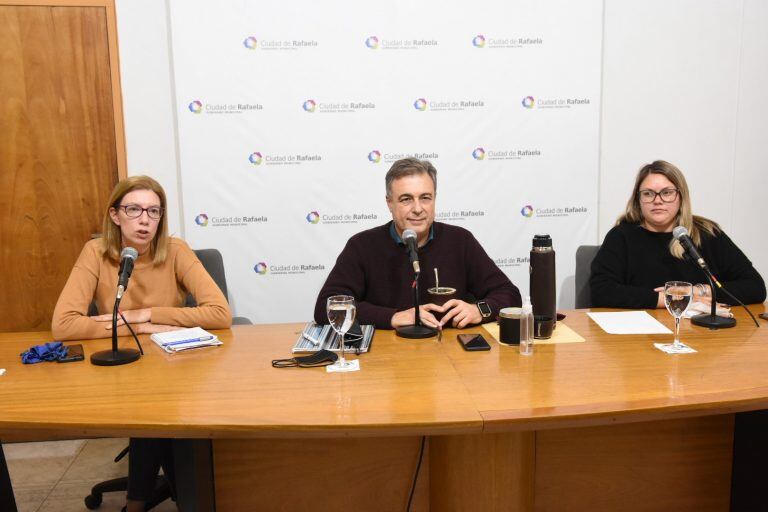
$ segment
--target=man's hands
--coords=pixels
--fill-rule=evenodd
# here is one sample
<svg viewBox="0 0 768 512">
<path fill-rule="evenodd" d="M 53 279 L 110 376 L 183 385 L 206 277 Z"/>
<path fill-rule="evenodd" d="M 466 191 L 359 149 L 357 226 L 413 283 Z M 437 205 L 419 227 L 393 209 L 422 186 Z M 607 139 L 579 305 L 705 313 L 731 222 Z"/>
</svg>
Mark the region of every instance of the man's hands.
<svg viewBox="0 0 768 512">
<path fill-rule="evenodd" d="M 424 325 L 435 328 L 440 329 L 445 325 L 449 324 L 457 328 L 462 328 L 469 325 L 478 324 L 482 322 L 482 316 L 477 306 L 458 299 L 451 299 L 441 306 L 436 305 L 431 303 L 420 306 L 419 312 L 421 321 Z M 398 312 L 392 317 L 391 324 L 393 328 L 415 324 L 415 318 L 414 307 L 410 309 Z M 445 313 L 439 322 L 433 313 Z"/>
<path fill-rule="evenodd" d="M 131 325 L 137 334 L 150 334 L 159 332 L 163 332 L 181 329 L 183 327 L 161 324 L 155 324 L 151 323 L 151 308 L 142 308 L 144 309 L 129 310 L 123 311 L 122 314 Z M 92 317 L 96 321 L 106 323 L 105 330 L 111 330 L 112 326 L 111 322 L 112 318 L 112 314 L 105 314 Z M 116 323 L 118 327 L 125 323 L 119 315 Z"/>
</svg>

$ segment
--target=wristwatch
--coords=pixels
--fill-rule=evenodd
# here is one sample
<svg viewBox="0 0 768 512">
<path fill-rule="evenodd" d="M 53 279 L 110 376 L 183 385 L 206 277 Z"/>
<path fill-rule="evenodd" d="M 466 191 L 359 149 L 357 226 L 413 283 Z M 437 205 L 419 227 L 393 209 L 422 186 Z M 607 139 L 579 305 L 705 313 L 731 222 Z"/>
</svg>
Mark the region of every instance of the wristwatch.
<svg viewBox="0 0 768 512">
<path fill-rule="evenodd" d="M 480 312 L 483 319 L 487 319 L 488 318 L 492 315 L 492 311 L 489 305 L 484 301 L 478 301 L 476 304 Z"/>
</svg>

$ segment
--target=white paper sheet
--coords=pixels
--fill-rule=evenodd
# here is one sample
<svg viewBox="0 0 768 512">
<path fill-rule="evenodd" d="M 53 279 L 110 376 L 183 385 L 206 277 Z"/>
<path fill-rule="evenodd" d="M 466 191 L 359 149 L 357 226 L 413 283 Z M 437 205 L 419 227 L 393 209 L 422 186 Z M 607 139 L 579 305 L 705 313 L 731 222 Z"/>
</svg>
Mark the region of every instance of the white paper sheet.
<svg viewBox="0 0 768 512">
<path fill-rule="evenodd" d="M 654 318 L 645 311 L 629 311 L 627 312 L 591 312 L 587 313 L 606 333 L 613 334 L 671 334 L 672 331 Z M 673 319 L 670 315 L 670 320 L 672 323 Z"/>
</svg>

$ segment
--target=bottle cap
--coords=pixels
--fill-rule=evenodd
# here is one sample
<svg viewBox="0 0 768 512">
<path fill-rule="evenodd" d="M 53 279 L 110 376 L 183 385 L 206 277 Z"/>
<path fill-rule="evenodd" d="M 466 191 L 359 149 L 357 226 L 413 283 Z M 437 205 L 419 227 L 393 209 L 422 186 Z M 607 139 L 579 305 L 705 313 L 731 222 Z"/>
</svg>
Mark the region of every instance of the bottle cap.
<svg viewBox="0 0 768 512">
<path fill-rule="evenodd" d="M 526 296 L 523 302 L 522 306 L 522 310 L 523 314 L 532 313 L 532 305 L 531 301 L 530 296 Z"/>
<path fill-rule="evenodd" d="M 533 239 L 533 247 L 552 247 L 552 240 L 549 234 L 536 234 Z"/>
</svg>

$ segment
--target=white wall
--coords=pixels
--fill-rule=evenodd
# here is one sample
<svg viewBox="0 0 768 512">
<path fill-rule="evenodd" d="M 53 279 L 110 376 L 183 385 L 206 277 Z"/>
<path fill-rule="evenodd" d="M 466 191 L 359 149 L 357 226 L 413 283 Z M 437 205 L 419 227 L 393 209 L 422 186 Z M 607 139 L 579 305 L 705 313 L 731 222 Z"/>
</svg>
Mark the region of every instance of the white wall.
<svg viewBox="0 0 768 512">
<path fill-rule="evenodd" d="M 598 226 L 601 240 L 625 206 L 637 170 L 645 163 L 661 158 L 671 161 L 684 171 L 691 187 L 694 212 L 717 220 L 765 276 L 768 269 L 768 237 L 761 236 L 768 176 L 763 170 L 768 159 L 768 96 L 768 32 L 768 3 L 761 0 L 692 0 L 628 2 L 621 0 L 605 0 L 604 25 L 602 110 Z M 129 174 L 148 172 L 160 180 L 169 194 L 169 223 L 172 232 L 182 236 L 183 203 L 180 197 L 172 65 L 166 0 L 117 0 L 118 25 Z M 561 297 L 560 307 L 573 306 L 572 297 Z M 584 240 L 587 245 L 599 240 Z"/>
<path fill-rule="evenodd" d="M 155 0 L 117 0 L 116 5 L 127 153 L 128 175 L 148 174 L 158 180 L 166 191 L 169 211 L 168 219 L 170 233 L 183 238 L 182 207 L 178 167 L 174 94 L 170 39 L 166 2 Z"/>
<path fill-rule="evenodd" d="M 765 208 L 762 203 L 768 179 L 762 168 L 768 160 L 765 134 L 768 129 L 768 101 L 765 96 L 768 84 L 768 37 L 764 29 L 768 20 L 768 5 L 758 0 L 693 0 L 629 2 L 605 0 L 599 220 L 600 239 L 610 229 L 625 206 L 637 171 L 642 165 L 657 159 L 665 159 L 677 165 L 685 173 L 691 192 L 694 212 L 716 220 L 744 251 L 765 277 L 768 270 L 768 241 L 759 235 Z"/>
</svg>

